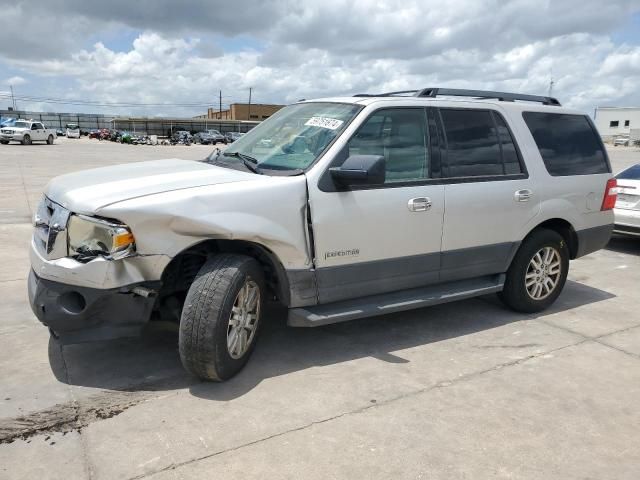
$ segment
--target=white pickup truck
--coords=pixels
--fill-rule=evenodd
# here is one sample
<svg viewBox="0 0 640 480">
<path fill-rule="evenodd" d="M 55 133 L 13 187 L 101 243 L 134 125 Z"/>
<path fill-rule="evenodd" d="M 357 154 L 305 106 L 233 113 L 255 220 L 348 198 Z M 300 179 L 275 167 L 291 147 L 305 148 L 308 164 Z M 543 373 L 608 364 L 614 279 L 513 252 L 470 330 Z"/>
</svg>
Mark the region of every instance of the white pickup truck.
<svg viewBox="0 0 640 480">
<path fill-rule="evenodd" d="M 41 122 L 26 120 L 17 120 L 13 126 L 0 128 L 0 144 L 7 144 L 11 141 L 16 141 L 28 146 L 33 142 L 38 141 L 42 141 L 48 144 L 53 144 L 56 137 L 56 133 L 54 129 L 45 128 Z"/>
</svg>

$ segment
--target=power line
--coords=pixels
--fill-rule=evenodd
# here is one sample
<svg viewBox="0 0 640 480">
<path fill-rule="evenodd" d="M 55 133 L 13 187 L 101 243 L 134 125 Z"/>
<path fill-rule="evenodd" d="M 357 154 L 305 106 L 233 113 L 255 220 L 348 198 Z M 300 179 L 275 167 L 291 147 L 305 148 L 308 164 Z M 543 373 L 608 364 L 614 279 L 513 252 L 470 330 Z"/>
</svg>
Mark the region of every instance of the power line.
<svg viewBox="0 0 640 480">
<path fill-rule="evenodd" d="M 202 101 L 203 102 L 165 103 L 161 102 L 155 103 L 123 102 L 108 102 L 93 100 L 86 100 L 68 99 L 48 97 L 41 97 L 25 95 L 13 95 L 10 93 L 0 92 L 0 98 L 25 101 L 26 102 L 33 102 L 55 104 L 82 105 L 90 106 L 119 107 L 213 107 L 215 103 Z M 223 105 L 228 106 L 229 102 Z M 226 98 L 233 98 L 231 97 L 223 97 Z"/>
<path fill-rule="evenodd" d="M 219 103 L 215 106 L 215 101 L 191 102 L 178 103 L 124 102 L 108 102 L 97 100 L 88 100 L 68 99 L 53 97 L 42 97 L 30 95 L 14 95 L 14 92 L 0 91 L 0 100 L 5 99 L 10 99 L 15 110 L 17 110 L 16 100 L 21 100 L 24 104 L 28 102 L 57 105 L 72 105 L 97 108 L 153 108 L 157 109 L 172 108 L 207 109 L 213 109 L 217 107 L 219 110 L 230 109 L 232 103 L 239 103 L 231 101 L 222 104 L 221 99 L 236 99 L 236 97 L 228 96 L 221 96 L 219 91 Z M 252 90 L 250 88 L 249 109 L 255 104 L 260 103 L 251 98 Z"/>
</svg>

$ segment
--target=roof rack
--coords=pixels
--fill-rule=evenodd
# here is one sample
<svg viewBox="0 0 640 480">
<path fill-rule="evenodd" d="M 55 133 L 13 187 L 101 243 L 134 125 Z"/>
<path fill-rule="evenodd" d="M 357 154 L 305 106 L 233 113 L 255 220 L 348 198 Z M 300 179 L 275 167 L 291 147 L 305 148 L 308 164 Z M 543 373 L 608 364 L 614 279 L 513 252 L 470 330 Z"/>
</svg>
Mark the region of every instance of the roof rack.
<svg viewBox="0 0 640 480">
<path fill-rule="evenodd" d="M 538 102 L 545 105 L 562 106 L 556 98 L 545 96 L 512 93 L 480 90 L 457 89 L 447 88 L 423 88 L 425 89 L 389 92 L 380 94 L 358 94 L 353 96 L 358 97 L 378 97 L 401 96 L 408 94 L 417 97 L 427 97 L 434 98 L 440 96 L 458 96 L 487 99 L 496 99 L 500 101 L 510 101 L 508 102 L 519 101 Z"/>
</svg>

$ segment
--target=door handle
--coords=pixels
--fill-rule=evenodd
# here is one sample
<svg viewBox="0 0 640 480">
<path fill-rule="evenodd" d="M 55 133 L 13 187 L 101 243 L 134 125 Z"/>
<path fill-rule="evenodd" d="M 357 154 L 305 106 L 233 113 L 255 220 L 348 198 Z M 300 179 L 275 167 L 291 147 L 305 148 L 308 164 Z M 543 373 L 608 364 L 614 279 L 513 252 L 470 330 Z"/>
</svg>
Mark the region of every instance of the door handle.
<svg viewBox="0 0 640 480">
<path fill-rule="evenodd" d="M 519 190 L 515 192 L 514 197 L 515 201 L 518 202 L 526 202 L 530 200 L 533 195 L 532 191 L 528 189 L 522 189 L 524 190 Z"/>
<path fill-rule="evenodd" d="M 413 212 L 418 212 L 427 211 L 431 208 L 432 204 L 431 200 L 427 197 L 419 197 L 408 200 L 408 206 L 409 210 Z"/>
</svg>

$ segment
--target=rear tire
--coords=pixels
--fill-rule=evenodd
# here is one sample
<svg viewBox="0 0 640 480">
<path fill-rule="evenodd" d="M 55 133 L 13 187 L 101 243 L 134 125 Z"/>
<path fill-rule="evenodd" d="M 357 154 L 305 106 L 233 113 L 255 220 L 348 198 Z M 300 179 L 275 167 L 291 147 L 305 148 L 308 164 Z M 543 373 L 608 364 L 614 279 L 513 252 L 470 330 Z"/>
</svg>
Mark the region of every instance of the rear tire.
<svg viewBox="0 0 640 480">
<path fill-rule="evenodd" d="M 54 143 L 54 139 L 53 135 L 49 135 L 46 142 L 48 145 L 52 145 Z"/>
<path fill-rule="evenodd" d="M 4 144 L 3 145 L 9 144 L 9 141 L 0 141 L 0 144 Z"/>
<path fill-rule="evenodd" d="M 549 307 L 559 296 L 566 281 L 569 265 L 569 250 L 563 237 L 555 231 L 546 229 L 540 229 L 535 231 L 524 240 L 511 264 L 507 273 L 503 291 L 499 295 L 502 301 L 513 310 L 526 313 L 533 313 L 541 311 Z"/>
<path fill-rule="evenodd" d="M 24 135 L 23 140 L 20 142 L 24 145 L 31 145 L 32 143 L 30 135 L 26 134 L 28 135 Z"/>
<path fill-rule="evenodd" d="M 219 254 L 207 261 L 200 270 L 188 292 L 181 316 L 179 334 L 179 348 L 182 364 L 187 371 L 204 380 L 222 381 L 231 378 L 241 370 L 247 362 L 255 346 L 266 296 L 264 277 L 261 267 L 256 260 L 248 256 L 232 254 Z"/>
</svg>

